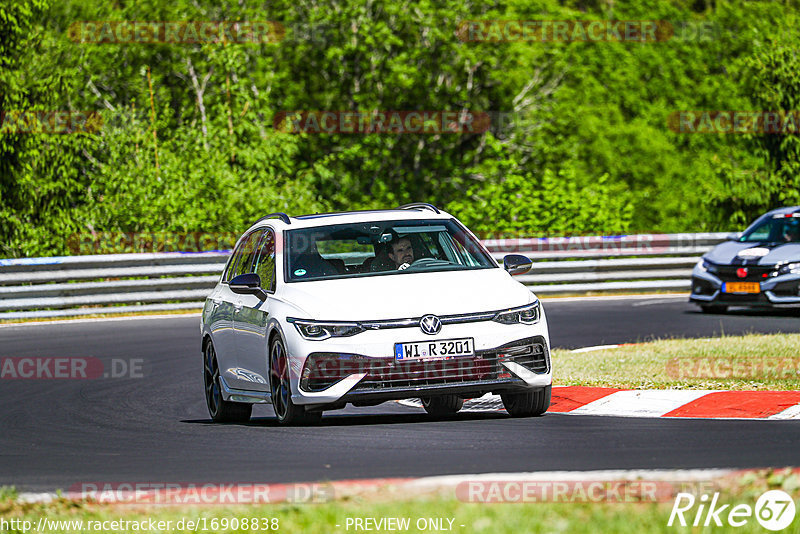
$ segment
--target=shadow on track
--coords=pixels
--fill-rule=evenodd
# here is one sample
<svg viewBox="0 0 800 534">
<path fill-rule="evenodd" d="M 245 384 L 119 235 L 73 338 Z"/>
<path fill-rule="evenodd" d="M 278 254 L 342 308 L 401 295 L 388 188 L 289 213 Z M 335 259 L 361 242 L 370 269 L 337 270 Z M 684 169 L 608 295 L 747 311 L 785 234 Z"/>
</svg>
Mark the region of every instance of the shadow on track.
<svg viewBox="0 0 800 534">
<path fill-rule="evenodd" d="M 294 427 L 295 428 L 333 427 L 354 426 L 385 425 L 454 422 L 506 419 L 511 420 L 512 418 L 503 412 L 491 413 L 468 412 L 448 417 L 433 417 L 423 413 L 419 414 L 413 413 L 404 414 L 400 413 L 374 414 L 337 414 L 325 415 L 319 423 L 311 425 Z M 280 425 L 274 417 L 254 417 L 247 423 L 230 423 L 222 424 L 214 423 L 209 419 L 181 420 L 180 423 L 220 426 L 275 427 L 280 428 L 293 428 Z M 538 418 L 529 418 L 533 420 Z"/>
<path fill-rule="evenodd" d="M 684 315 L 695 315 L 711 317 L 777 317 L 800 318 L 800 308 L 786 308 L 782 309 L 764 308 L 737 308 L 731 309 L 723 313 L 703 313 L 698 306 L 697 309 L 684 311 Z"/>
</svg>

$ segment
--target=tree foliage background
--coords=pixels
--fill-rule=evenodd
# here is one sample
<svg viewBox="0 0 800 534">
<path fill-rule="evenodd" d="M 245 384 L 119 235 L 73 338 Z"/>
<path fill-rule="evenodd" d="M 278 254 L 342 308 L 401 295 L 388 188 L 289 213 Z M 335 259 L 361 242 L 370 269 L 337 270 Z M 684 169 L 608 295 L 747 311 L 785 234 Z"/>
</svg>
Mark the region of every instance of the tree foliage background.
<svg viewBox="0 0 800 534">
<path fill-rule="evenodd" d="M 259 216 L 272 211 L 301 212 L 388 207 L 411 201 L 428 201 L 447 208 L 480 234 L 526 236 L 729 230 L 780 204 L 800 204 L 800 139 L 795 135 L 678 134 L 667 128 L 667 116 L 677 110 L 797 110 L 800 104 L 800 38 L 794 2 L 697 0 L 538 0 L 470 1 L 278 0 L 264 3 L 235 0 L 116 1 L 84 0 L 6 0 L 0 6 L 0 114 L 15 110 L 83 110 L 103 112 L 104 126 L 97 134 L 59 135 L 0 133 L 0 257 L 66 254 L 71 236 L 99 232 L 241 232 Z M 465 110 L 498 112 L 514 119 L 474 134 L 291 134 L 272 127 L 276 112 L 298 110 Z M 257 44 L 75 43 L 67 32 L 75 21 L 119 21 L 278 21 L 288 30 L 282 42 Z M 662 20 L 672 22 L 677 34 L 665 42 L 461 42 L 455 34 L 460 21 L 478 19 L 527 20 Z"/>
</svg>

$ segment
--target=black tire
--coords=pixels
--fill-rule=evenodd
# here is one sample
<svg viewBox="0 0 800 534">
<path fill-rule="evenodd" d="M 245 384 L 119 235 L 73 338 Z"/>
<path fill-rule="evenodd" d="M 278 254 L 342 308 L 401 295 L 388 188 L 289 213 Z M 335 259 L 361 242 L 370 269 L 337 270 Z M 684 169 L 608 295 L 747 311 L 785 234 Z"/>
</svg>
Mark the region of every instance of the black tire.
<svg viewBox="0 0 800 534">
<path fill-rule="evenodd" d="M 213 422 L 218 423 L 245 423 L 249 421 L 252 413 L 252 403 L 240 403 L 225 401 L 222 396 L 219 373 L 219 368 L 213 343 L 209 340 L 205 346 L 204 355 L 204 377 L 205 395 L 209 413 Z"/>
<path fill-rule="evenodd" d="M 270 388 L 273 407 L 278 422 L 282 425 L 298 425 L 318 423 L 321 419 L 322 411 L 307 412 L 304 406 L 296 405 L 292 402 L 288 361 L 284 345 L 280 337 L 276 337 L 273 341 L 270 348 Z"/>
<path fill-rule="evenodd" d="M 454 415 L 463 407 L 464 400 L 456 395 L 444 395 L 435 397 L 423 398 L 421 399 L 423 407 L 429 415 L 440 417 Z"/>
<path fill-rule="evenodd" d="M 520 393 L 507 393 L 501 394 L 502 401 L 507 412 L 513 417 L 524 417 L 539 416 L 545 413 L 550 406 L 552 386 L 548 385 L 546 387 L 528 392 Z"/>
<path fill-rule="evenodd" d="M 712 314 L 723 314 L 727 312 L 729 306 L 723 305 L 700 305 L 701 309 L 703 313 Z"/>
</svg>

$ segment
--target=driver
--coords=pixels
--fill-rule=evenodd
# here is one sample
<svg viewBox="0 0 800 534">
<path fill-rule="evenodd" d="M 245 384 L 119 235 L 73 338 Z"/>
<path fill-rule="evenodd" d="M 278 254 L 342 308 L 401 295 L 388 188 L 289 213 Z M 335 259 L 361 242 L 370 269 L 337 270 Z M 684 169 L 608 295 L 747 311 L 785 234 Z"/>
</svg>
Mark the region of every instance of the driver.
<svg viewBox="0 0 800 534">
<path fill-rule="evenodd" d="M 411 241 L 408 237 L 405 237 L 391 243 L 389 248 L 388 257 L 395 263 L 397 270 L 406 270 L 414 260 L 414 253 Z"/>
<path fill-rule="evenodd" d="M 791 224 L 784 227 L 783 237 L 786 242 L 796 242 L 800 241 L 800 224 Z"/>
</svg>

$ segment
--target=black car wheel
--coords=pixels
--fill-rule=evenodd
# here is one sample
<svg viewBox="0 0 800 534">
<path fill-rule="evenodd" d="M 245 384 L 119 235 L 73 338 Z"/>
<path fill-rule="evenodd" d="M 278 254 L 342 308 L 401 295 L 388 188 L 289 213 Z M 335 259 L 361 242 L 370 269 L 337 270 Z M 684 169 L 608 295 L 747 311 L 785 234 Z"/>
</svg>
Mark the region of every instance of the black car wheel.
<svg viewBox="0 0 800 534">
<path fill-rule="evenodd" d="M 447 416 L 456 414 L 463 406 L 465 400 L 455 395 L 443 395 L 434 397 L 426 398 L 421 399 L 423 407 L 427 413 L 433 416 Z"/>
<path fill-rule="evenodd" d="M 219 368 L 213 343 L 209 340 L 206 344 L 204 352 L 204 376 L 205 396 L 209 413 L 213 421 L 219 423 L 244 423 L 250 420 L 252 409 L 252 404 L 231 402 L 223 400 L 220 383 Z"/>
<path fill-rule="evenodd" d="M 544 388 L 522 393 L 504 393 L 500 395 L 507 412 L 513 417 L 523 417 L 538 416 L 544 414 L 550 406 L 552 386 L 549 385 Z"/>
<path fill-rule="evenodd" d="M 276 337 L 271 346 L 270 355 L 270 375 L 271 397 L 274 410 L 279 423 L 285 425 L 317 423 L 322 417 L 322 411 L 307 412 L 304 406 L 295 405 L 291 399 L 290 376 L 290 371 L 288 359 L 283 342 L 280 337 Z"/>
</svg>

